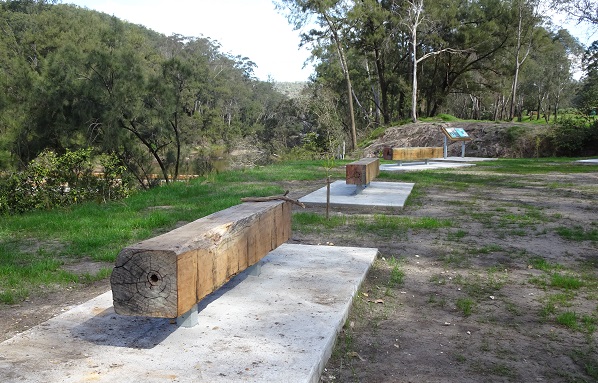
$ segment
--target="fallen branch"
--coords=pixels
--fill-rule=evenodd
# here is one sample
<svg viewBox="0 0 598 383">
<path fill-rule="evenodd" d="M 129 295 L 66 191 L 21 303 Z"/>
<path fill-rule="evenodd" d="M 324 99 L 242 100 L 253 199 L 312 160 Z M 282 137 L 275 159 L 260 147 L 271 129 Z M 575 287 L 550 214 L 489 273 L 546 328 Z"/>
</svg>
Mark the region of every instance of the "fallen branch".
<svg viewBox="0 0 598 383">
<path fill-rule="evenodd" d="M 286 197 L 289 192 L 288 190 L 282 195 L 273 196 L 265 197 L 249 197 L 241 198 L 242 203 L 243 202 L 264 202 L 277 200 L 281 200 L 286 201 L 301 207 L 301 208 L 305 208 L 305 205 L 299 201 Z"/>
</svg>

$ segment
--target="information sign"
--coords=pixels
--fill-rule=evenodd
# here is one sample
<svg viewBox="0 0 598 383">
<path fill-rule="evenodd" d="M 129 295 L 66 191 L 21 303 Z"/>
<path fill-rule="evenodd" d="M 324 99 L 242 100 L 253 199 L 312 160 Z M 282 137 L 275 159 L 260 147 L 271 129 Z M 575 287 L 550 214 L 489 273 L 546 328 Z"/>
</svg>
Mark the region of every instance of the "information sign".
<svg viewBox="0 0 598 383">
<path fill-rule="evenodd" d="M 448 138 L 451 140 L 456 141 L 467 141 L 471 140 L 471 138 L 463 128 L 453 127 L 442 127 L 443 132 L 446 136 Z"/>
</svg>

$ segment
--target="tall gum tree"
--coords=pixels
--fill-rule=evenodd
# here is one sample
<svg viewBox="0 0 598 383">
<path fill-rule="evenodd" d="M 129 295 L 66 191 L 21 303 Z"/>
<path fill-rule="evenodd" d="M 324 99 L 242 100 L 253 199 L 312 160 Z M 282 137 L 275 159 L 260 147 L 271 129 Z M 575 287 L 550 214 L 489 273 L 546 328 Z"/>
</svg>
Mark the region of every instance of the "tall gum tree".
<svg viewBox="0 0 598 383">
<path fill-rule="evenodd" d="M 515 42 L 514 61 L 513 80 L 511 90 L 509 114 L 509 119 L 512 120 L 515 116 L 517 108 L 520 115 L 521 108 L 518 104 L 518 89 L 520 72 L 523 65 L 529 56 L 533 46 L 534 32 L 539 21 L 536 11 L 538 6 L 537 0 L 513 0 L 513 9 L 514 17 L 517 23 L 515 27 Z"/>
<path fill-rule="evenodd" d="M 339 61 L 346 83 L 346 95 L 349 109 L 350 129 L 351 140 L 353 149 L 357 149 L 357 139 L 355 118 L 353 102 L 353 92 L 349 68 L 345 52 L 343 30 L 347 17 L 347 13 L 351 6 L 350 1 L 342 0 L 281 0 L 275 3 L 277 9 L 289 11 L 286 15 L 289 23 L 293 25 L 296 30 L 300 30 L 309 24 L 311 15 L 316 16 L 319 25 L 324 30 L 317 30 L 313 29 L 308 33 L 302 35 L 302 44 L 316 41 L 323 37 L 329 38 L 335 46 L 339 57 Z"/>
<path fill-rule="evenodd" d="M 417 122 L 418 84 L 418 65 L 423 61 L 430 57 L 444 53 L 457 53 L 461 51 L 450 48 L 442 48 L 438 50 L 428 52 L 419 57 L 418 56 L 418 31 L 421 26 L 427 22 L 424 12 L 424 4 L 423 0 L 408 0 L 406 3 L 406 16 L 403 21 L 410 34 L 412 69 L 412 108 L 411 112 L 412 122 Z M 397 12 L 401 12 L 400 8 L 397 7 Z"/>
</svg>

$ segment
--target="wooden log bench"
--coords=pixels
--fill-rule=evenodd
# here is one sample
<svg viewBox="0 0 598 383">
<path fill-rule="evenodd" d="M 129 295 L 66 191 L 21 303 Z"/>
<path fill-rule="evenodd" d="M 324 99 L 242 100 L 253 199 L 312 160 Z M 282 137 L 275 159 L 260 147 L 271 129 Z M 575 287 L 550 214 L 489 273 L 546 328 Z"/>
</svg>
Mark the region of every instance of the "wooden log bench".
<svg viewBox="0 0 598 383">
<path fill-rule="evenodd" d="M 380 162 L 378 158 L 363 158 L 361 159 L 350 163 L 346 165 L 346 183 L 356 185 L 357 188 L 357 192 L 361 192 L 365 187 L 369 185 L 371 181 L 379 175 L 380 171 Z"/>
<path fill-rule="evenodd" d="M 118 254 L 113 272 L 110 279 L 115 310 L 118 314 L 150 317 L 177 318 L 188 312 L 203 298 L 214 291 L 238 273 L 253 265 L 270 252 L 288 240 L 291 232 L 291 207 L 289 202 L 275 200 L 264 202 L 247 202 L 215 213 L 164 234 L 127 247 Z"/>
<path fill-rule="evenodd" d="M 426 165 L 428 165 L 430 159 L 443 157 L 444 154 L 443 147 L 411 147 L 395 148 L 387 147 L 383 149 L 383 158 L 386 160 L 397 160 L 400 167 L 404 161 L 413 161 L 424 160 Z"/>
</svg>

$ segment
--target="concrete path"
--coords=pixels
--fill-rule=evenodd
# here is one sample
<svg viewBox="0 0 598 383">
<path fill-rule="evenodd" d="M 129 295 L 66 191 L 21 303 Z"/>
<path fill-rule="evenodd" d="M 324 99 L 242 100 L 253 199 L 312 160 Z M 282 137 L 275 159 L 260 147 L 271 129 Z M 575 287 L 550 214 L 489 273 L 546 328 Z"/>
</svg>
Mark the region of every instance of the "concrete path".
<svg viewBox="0 0 598 383">
<path fill-rule="evenodd" d="M 402 209 L 407 199 L 413 188 L 414 183 L 386 182 L 371 182 L 369 186 L 359 193 L 356 193 L 356 185 L 347 185 L 345 181 L 336 181 L 331 184 L 331 196 L 330 200 L 332 208 L 347 207 L 352 207 L 367 208 L 371 210 L 385 210 Z M 309 206 L 326 206 L 326 186 L 299 199 L 299 201 Z"/>
<path fill-rule="evenodd" d="M 317 382 L 330 355 L 338 332 L 345 322 L 353 297 L 377 254 L 377 249 L 294 245 L 284 244 L 259 262 L 260 276 L 252 276 L 247 270 L 200 303 L 199 324 L 191 328 L 178 327 L 166 319 L 127 317 L 114 314 L 111 293 L 106 293 L 90 301 L 0 344 L 0 379 L 3 383 L 22 382 L 50 383 L 65 382 L 145 382 Z"/>
<path fill-rule="evenodd" d="M 382 171 L 387 171 L 402 172 L 411 171 L 432 170 L 439 169 L 456 168 L 474 166 L 473 162 L 493 161 L 497 160 L 496 158 L 474 157 L 456 157 L 438 158 L 430 159 L 428 164 L 426 165 L 424 161 L 403 162 L 401 166 L 397 163 L 387 164 L 381 164 L 380 169 Z"/>
<path fill-rule="evenodd" d="M 577 162 L 581 163 L 594 164 L 598 164 L 598 159 L 588 159 L 584 160 L 579 160 L 575 162 Z"/>
<path fill-rule="evenodd" d="M 396 163 L 392 164 L 380 164 L 380 171 L 385 171 L 402 172 L 413 171 L 432 170 L 454 168 L 471 167 L 476 165 L 470 163 L 448 162 L 440 162 L 433 160 L 435 161 L 431 161 L 427 164 L 424 162 L 405 162 L 400 165 Z"/>
<path fill-rule="evenodd" d="M 431 159 L 431 161 L 438 162 L 475 162 L 496 161 L 497 159 L 498 158 L 478 157 L 468 157 L 452 156 L 454 157 L 440 158 L 435 158 Z"/>
</svg>

